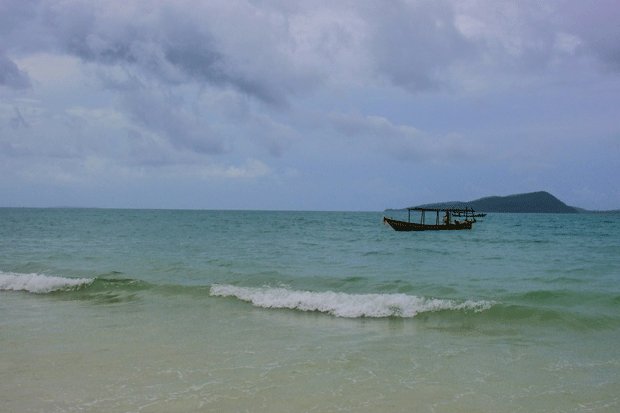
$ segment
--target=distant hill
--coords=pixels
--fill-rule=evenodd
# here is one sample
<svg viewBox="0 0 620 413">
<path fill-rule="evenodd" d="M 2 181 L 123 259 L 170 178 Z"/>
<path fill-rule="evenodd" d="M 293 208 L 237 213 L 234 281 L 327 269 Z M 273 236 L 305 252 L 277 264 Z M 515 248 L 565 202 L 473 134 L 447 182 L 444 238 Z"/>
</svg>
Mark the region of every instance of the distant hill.
<svg viewBox="0 0 620 413">
<path fill-rule="evenodd" d="M 491 212 L 530 213 L 578 213 L 584 211 L 567 205 L 554 196 L 547 192 L 543 191 L 528 193 L 505 196 L 492 196 L 478 199 L 473 201 L 465 202 L 459 201 L 420 205 L 420 207 L 439 208 L 463 208 L 467 207 L 472 208 L 477 211 Z"/>
</svg>

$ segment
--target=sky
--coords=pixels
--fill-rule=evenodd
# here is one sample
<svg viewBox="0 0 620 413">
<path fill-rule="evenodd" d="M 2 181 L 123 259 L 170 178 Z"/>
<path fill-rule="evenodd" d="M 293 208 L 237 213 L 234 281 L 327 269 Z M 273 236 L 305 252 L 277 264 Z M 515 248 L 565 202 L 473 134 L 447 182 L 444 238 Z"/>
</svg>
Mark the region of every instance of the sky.
<svg viewBox="0 0 620 413">
<path fill-rule="evenodd" d="M 570 205 L 599 210 L 620 208 L 620 4 L 615 0 L 581 1 L 383 0 L 303 1 L 281 0 L 133 0 L 0 0 L 0 206 L 29 207 L 73 207 L 380 211 L 388 208 L 546 190 Z"/>
</svg>

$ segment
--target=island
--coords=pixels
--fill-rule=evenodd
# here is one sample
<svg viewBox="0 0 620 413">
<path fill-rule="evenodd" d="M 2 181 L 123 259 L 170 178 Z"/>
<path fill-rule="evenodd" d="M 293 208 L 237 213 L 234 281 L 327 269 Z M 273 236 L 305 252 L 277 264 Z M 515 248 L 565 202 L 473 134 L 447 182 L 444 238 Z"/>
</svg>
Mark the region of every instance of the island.
<svg viewBox="0 0 620 413">
<path fill-rule="evenodd" d="M 458 209 L 470 208 L 482 212 L 519 213 L 582 213 L 605 212 L 618 212 L 616 211 L 590 211 L 580 208 L 569 206 L 548 192 L 544 191 L 537 191 L 528 193 L 516 194 L 505 196 L 491 196 L 478 199 L 471 201 L 456 201 L 419 205 L 415 207 L 422 208 L 460 208 Z"/>
</svg>

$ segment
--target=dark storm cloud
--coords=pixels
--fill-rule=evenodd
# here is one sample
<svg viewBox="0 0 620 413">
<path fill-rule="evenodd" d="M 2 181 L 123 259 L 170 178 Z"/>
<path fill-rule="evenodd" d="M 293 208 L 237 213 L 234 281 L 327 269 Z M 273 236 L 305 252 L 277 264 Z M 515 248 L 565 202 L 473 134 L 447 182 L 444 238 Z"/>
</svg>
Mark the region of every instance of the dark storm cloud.
<svg viewBox="0 0 620 413">
<path fill-rule="evenodd" d="M 313 82 L 312 75 L 303 70 L 296 71 L 287 56 L 274 42 L 287 41 L 285 19 L 271 27 L 272 19 L 258 13 L 259 9 L 246 2 L 233 2 L 240 10 L 237 18 L 233 12 L 228 15 L 229 21 L 219 26 L 216 37 L 212 28 L 218 21 L 218 8 L 227 8 L 220 4 L 176 2 L 162 3 L 147 1 L 130 2 L 120 7 L 112 2 L 98 2 L 14 1 L 8 0 L 0 8 L 7 11 L 0 15 L 0 35 L 11 56 L 38 51 L 69 54 L 96 65 L 120 66 L 132 72 L 136 77 L 149 76 L 165 85 L 204 83 L 221 87 L 230 87 L 264 102 L 272 104 L 284 104 L 289 96 L 307 88 L 307 84 Z M 24 84 L 24 76 L 16 77 L 17 72 L 9 59 L 3 55 L 1 60 L 5 83 L 10 80 L 12 85 Z M 222 45 L 231 35 L 242 40 L 234 45 Z M 282 31 L 277 36 L 273 32 Z"/>
<path fill-rule="evenodd" d="M 223 71 L 224 57 L 217 49 L 207 28 L 186 20 L 177 12 L 166 7 L 162 9 L 153 8 L 152 4 L 144 3 L 145 8 L 141 17 L 131 12 L 118 15 L 100 5 L 99 9 L 90 7 L 81 3 L 76 3 L 59 10 L 50 10 L 46 13 L 52 26 L 59 45 L 66 52 L 87 62 L 105 66 L 118 66 L 135 71 L 140 75 L 147 75 L 165 84 L 182 84 L 196 80 L 210 82 L 215 84 L 234 83 Z"/>
<path fill-rule="evenodd" d="M 486 65 L 499 74 L 502 69 L 545 64 L 553 58 L 558 32 L 575 40 L 581 53 L 594 56 L 612 69 L 620 70 L 620 25 L 616 24 L 620 16 L 614 1 L 586 2 L 551 2 L 545 5 L 526 1 L 499 7 L 495 2 L 461 1 L 356 1 L 337 3 L 317 1 L 309 5 L 305 3 L 269 1 L 260 4 L 248 1 L 208 2 L 181 1 L 177 2 L 136 1 L 123 3 L 122 7 L 116 2 L 7 0 L 0 7 L 0 29 L 8 57 L 35 50 L 66 53 L 97 65 L 122 67 L 135 77 L 148 76 L 164 85 L 201 84 L 230 88 L 269 104 L 285 104 L 293 97 L 319 87 L 330 77 L 345 77 L 352 68 L 361 68 L 361 73 L 371 73 L 411 92 L 440 88 L 456 81 L 451 69 L 464 63 L 476 67 Z M 1 58 L 4 84 L 25 85 L 27 77 L 4 54 Z M 471 36 L 456 23 L 464 18 L 477 22 L 483 29 Z M 334 20 L 329 24 L 322 24 L 321 15 Z M 351 43 L 352 35 L 362 40 Z M 350 53 L 350 61 L 341 60 Z M 357 79 L 366 83 L 373 79 Z"/>
</svg>

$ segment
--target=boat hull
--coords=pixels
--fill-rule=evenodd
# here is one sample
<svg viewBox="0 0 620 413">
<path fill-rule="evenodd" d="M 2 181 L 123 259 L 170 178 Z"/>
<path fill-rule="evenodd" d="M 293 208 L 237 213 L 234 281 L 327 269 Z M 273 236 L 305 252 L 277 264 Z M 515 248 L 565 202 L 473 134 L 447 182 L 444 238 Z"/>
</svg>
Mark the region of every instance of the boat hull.
<svg viewBox="0 0 620 413">
<path fill-rule="evenodd" d="M 411 231 L 444 230 L 460 230 L 471 229 L 473 223 L 470 221 L 466 221 L 455 223 L 436 225 L 415 223 L 403 221 L 395 220 L 390 218 L 384 217 L 383 220 L 384 224 L 387 224 L 395 230 L 398 231 Z"/>
</svg>

